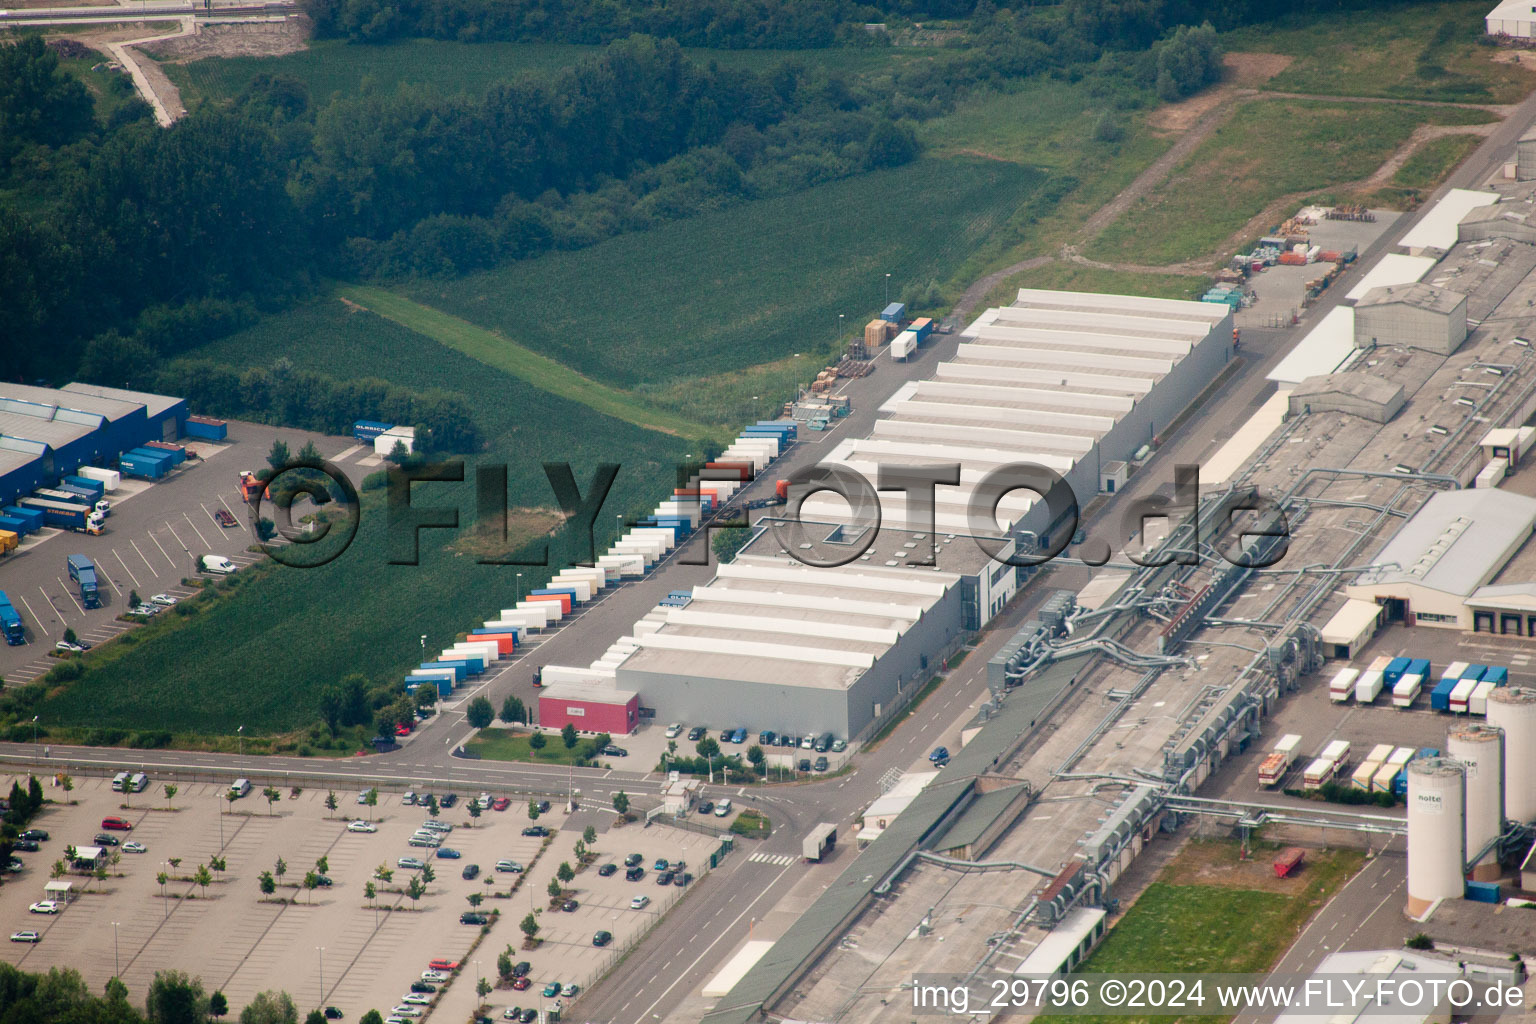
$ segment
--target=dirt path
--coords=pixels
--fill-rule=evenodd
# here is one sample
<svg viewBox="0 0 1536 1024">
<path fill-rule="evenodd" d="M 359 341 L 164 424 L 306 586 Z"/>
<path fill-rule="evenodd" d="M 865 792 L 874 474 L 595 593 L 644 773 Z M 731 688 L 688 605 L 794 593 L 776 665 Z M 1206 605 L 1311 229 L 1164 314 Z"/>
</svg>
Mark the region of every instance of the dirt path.
<svg viewBox="0 0 1536 1024">
<path fill-rule="evenodd" d="M 189 16 L 178 20 L 178 31 L 143 37 L 118 40 L 98 35 L 73 37 L 80 42 L 98 50 L 117 62 L 130 77 L 140 97 L 152 108 L 155 118 L 161 127 L 168 127 L 186 113 L 178 91 L 153 60 L 135 50 L 136 46 L 196 35 L 198 28 L 195 18 Z"/>
</svg>

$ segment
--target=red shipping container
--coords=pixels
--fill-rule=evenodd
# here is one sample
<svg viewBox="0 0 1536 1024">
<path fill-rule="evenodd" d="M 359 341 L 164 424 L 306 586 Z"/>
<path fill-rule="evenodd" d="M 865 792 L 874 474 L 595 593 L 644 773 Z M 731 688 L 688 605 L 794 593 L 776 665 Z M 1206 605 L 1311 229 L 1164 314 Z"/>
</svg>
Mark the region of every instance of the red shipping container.
<svg viewBox="0 0 1536 1024">
<path fill-rule="evenodd" d="M 498 649 L 498 655 L 505 656 L 514 653 L 515 643 L 515 635 L 511 633 L 502 633 L 498 634 L 473 634 L 469 636 L 467 642 L 496 642 Z"/>
<path fill-rule="evenodd" d="M 1286 877 L 1294 870 L 1301 865 L 1304 859 L 1304 849 L 1297 847 L 1290 847 L 1282 850 L 1276 857 L 1273 863 L 1273 868 L 1277 877 Z"/>
<path fill-rule="evenodd" d="M 749 481 L 752 477 L 752 467 L 750 463 L 736 462 L 710 462 L 705 464 L 705 469 L 718 470 L 737 473 L 740 481 Z"/>
</svg>

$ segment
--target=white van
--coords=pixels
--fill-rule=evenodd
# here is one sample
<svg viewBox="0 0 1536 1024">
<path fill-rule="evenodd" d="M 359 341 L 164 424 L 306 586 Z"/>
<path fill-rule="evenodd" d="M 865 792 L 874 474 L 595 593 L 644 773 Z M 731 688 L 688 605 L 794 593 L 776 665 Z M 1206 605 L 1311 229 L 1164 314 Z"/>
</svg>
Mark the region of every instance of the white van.
<svg viewBox="0 0 1536 1024">
<path fill-rule="evenodd" d="M 112 781 L 112 791 L 121 792 L 125 791 L 130 775 L 128 772 L 120 772 L 115 775 Z"/>
<path fill-rule="evenodd" d="M 715 816 L 720 817 L 726 817 L 732 812 L 732 805 L 730 799 L 723 799 L 716 802 L 714 812 Z"/>
<path fill-rule="evenodd" d="M 136 793 L 141 792 L 148 788 L 150 781 L 147 774 L 140 772 L 131 776 L 128 784 L 131 791 Z"/>
<path fill-rule="evenodd" d="M 237 569 L 237 565 L 225 556 L 209 555 L 203 557 L 203 566 L 206 573 L 217 575 L 228 575 L 234 573 Z"/>
<path fill-rule="evenodd" d="M 246 778 L 238 778 L 229 788 L 229 794 L 237 798 L 242 798 L 248 795 L 251 790 L 251 784 Z"/>
</svg>

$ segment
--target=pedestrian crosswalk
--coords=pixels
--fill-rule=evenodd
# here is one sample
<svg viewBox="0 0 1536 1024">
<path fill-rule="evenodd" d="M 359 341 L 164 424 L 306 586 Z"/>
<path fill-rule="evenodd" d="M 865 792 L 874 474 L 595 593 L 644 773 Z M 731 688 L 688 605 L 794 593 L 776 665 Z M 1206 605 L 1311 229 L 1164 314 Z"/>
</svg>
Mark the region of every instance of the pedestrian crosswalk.
<svg viewBox="0 0 1536 1024">
<path fill-rule="evenodd" d="M 794 863 L 797 858 L 792 855 L 784 854 L 771 854 L 759 852 L 751 854 L 748 858 L 749 862 L 765 863 L 780 866 L 786 866 Z"/>
</svg>

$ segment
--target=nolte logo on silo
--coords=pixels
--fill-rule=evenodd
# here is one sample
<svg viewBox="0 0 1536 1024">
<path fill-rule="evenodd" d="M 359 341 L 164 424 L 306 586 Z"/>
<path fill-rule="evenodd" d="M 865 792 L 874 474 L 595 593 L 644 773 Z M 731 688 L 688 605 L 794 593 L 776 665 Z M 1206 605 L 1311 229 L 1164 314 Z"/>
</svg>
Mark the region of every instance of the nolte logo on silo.
<svg viewBox="0 0 1536 1024">
<path fill-rule="evenodd" d="M 1417 798 L 1417 807 L 1421 813 L 1440 814 L 1443 810 L 1443 800 L 1441 795 L 1436 793 L 1418 793 Z"/>
</svg>

